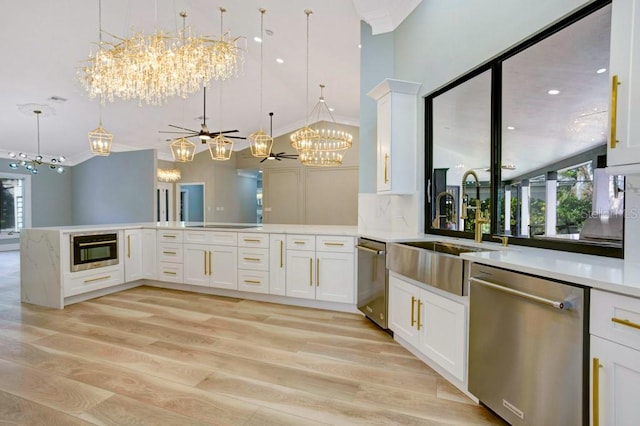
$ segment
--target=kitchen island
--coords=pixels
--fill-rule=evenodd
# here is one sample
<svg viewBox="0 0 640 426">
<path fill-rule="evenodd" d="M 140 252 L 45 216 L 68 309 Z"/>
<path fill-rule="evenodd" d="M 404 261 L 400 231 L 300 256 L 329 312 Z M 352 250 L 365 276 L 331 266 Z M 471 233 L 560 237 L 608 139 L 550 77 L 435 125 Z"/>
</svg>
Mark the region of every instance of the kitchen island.
<svg viewBox="0 0 640 426">
<path fill-rule="evenodd" d="M 275 225 L 163 222 L 148 223 L 36 228 L 24 229 L 20 236 L 21 266 L 21 302 L 62 309 L 66 305 L 145 284 L 169 288 L 246 298 L 348 311 L 355 311 L 355 260 L 354 253 L 356 226 Z"/>
</svg>

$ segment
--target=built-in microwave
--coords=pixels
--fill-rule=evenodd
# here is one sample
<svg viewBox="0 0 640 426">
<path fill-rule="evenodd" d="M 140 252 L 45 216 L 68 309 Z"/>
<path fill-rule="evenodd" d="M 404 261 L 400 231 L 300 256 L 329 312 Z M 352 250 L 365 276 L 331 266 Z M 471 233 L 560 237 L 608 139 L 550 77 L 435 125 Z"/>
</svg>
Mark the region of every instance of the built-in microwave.
<svg viewBox="0 0 640 426">
<path fill-rule="evenodd" d="M 70 269 L 74 272 L 118 264 L 118 232 L 110 232 L 108 233 L 75 233 L 70 235 L 70 258 L 71 262 Z"/>
</svg>

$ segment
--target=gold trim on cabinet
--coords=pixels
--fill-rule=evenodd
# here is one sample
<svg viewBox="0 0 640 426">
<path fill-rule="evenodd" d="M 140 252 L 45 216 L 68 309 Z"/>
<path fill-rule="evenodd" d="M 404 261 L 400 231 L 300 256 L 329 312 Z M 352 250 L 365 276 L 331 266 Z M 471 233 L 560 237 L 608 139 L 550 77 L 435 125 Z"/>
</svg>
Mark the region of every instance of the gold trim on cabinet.
<svg viewBox="0 0 640 426">
<path fill-rule="evenodd" d="M 294 241 L 294 244 L 299 245 L 304 245 L 307 243 L 304 241 Z"/>
<path fill-rule="evenodd" d="M 166 275 L 170 275 L 174 276 L 178 274 L 176 272 L 168 271 L 163 271 L 163 274 Z"/>
<path fill-rule="evenodd" d="M 415 311 L 414 307 L 416 299 L 413 295 L 411 298 L 411 327 L 413 327 L 414 326 L 416 321 L 415 321 L 414 317 Z"/>
<path fill-rule="evenodd" d="M 262 260 L 259 258 L 253 258 L 245 257 L 243 259 L 246 261 L 250 261 L 259 262 Z"/>
<path fill-rule="evenodd" d="M 107 276 L 103 276 L 95 278 L 84 280 L 84 282 L 85 284 L 104 280 L 109 279 L 112 277 L 109 275 Z"/>
<path fill-rule="evenodd" d="M 259 239 L 243 239 L 245 243 L 246 242 L 256 242 L 258 243 L 262 241 Z"/>
<path fill-rule="evenodd" d="M 599 361 L 599 358 L 594 357 L 592 361 L 592 388 L 592 426 L 599 426 L 599 370 L 602 366 Z"/>
<path fill-rule="evenodd" d="M 261 281 L 253 280 L 244 280 L 244 283 L 249 284 L 253 284 L 260 285 L 261 283 Z"/>
<path fill-rule="evenodd" d="M 316 286 L 319 286 L 320 284 L 320 278 L 319 274 L 320 266 L 320 260 L 318 257 L 316 260 Z"/>
<path fill-rule="evenodd" d="M 204 251 L 203 249 L 204 258 L 203 256 L 204 262 L 203 266 L 204 272 L 205 276 L 206 275 L 208 274 L 207 269 L 207 251 Z"/>
<path fill-rule="evenodd" d="M 612 317 L 611 320 L 612 322 L 629 327 L 637 329 L 640 329 L 640 324 L 632 322 L 632 321 L 615 317 Z"/>
<path fill-rule="evenodd" d="M 417 302 L 418 307 L 417 316 L 417 330 L 420 330 L 421 326 L 422 326 L 420 322 L 421 322 L 421 306 L 422 304 L 420 299 L 418 299 Z"/>
<path fill-rule="evenodd" d="M 346 244 L 343 243 L 335 242 L 324 242 L 324 245 L 329 246 L 337 246 L 342 247 Z"/>
<path fill-rule="evenodd" d="M 618 85 L 620 85 L 618 75 L 614 75 L 612 78 L 611 105 L 610 114 L 610 148 L 615 149 L 618 141 L 617 140 L 617 101 Z"/>
<path fill-rule="evenodd" d="M 173 251 L 163 251 L 163 254 L 167 255 L 168 254 L 173 255 L 177 255 L 177 252 Z"/>
<path fill-rule="evenodd" d="M 210 251 L 208 251 L 209 255 L 209 274 L 211 277 L 212 273 L 212 252 Z"/>
<path fill-rule="evenodd" d="M 127 235 L 127 257 L 130 258 L 131 258 L 131 236 L 129 235 Z"/>
<path fill-rule="evenodd" d="M 171 234 L 163 234 L 163 238 L 177 238 L 177 235 Z"/>
<path fill-rule="evenodd" d="M 309 275 L 309 282 L 311 287 L 313 284 L 313 272 L 312 274 L 313 266 L 313 260 L 314 259 L 310 258 Z"/>
</svg>

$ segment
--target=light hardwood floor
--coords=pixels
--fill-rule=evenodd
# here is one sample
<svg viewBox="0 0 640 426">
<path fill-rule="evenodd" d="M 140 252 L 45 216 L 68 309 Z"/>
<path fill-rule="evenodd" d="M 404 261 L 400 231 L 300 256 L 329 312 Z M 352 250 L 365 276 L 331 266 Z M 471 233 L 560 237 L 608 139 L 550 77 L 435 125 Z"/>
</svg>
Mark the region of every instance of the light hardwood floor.
<svg viewBox="0 0 640 426">
<path fill-rule="evenodd" d="M 317 424 L 467 425 L 503 424 L 496 416 L 467 398 L 362 316 L 146 287 L 142 287 L 54 310 L 19 303 L 19 252 L 0 252 L 0 424 L 67 425 L 94 424 L 117 425 L 313 425 Z"/>
</svg>

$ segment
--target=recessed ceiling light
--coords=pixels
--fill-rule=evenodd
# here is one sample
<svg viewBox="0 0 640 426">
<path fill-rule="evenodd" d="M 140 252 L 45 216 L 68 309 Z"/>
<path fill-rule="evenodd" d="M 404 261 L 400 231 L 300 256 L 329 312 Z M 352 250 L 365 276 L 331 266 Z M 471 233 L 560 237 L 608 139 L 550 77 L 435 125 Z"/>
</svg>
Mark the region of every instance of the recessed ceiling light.
<svg viewBox="0 0 640 426">
<path fill-rule="evenodd" d="M 333 112 L 334 110 L 334 108 L 330 107 L 328 108 L 330 112 Z"/>
<path fill-rule="evenodd" d="M 556 89 L 550 89 L 547 93 L 551 95 L 556 95 L 560 93 L 560 91 Z"/>
<path fill-rule="evenodd" d="M 514 130 L 517 129 L 513 126 L 507 126 L 507 129 L 510 130 Z"/>
<path fill-rule="evenodd" d="M 259 43 L 262 43 L 262 38 L 258 36 L 255 36 L 254 38 L 254 42 L 255 41 Z"/>
<path fill-rule="evenodd" d="M 360 44 L 358 44 L 358 48 L 361 49 L 362 45 Z"/>
<path fill-rule="evenodd" d="M 597 70 L 596 73 L 599 74 L 605 73 L 607 70 L 607 68 L 601 68 Z"/>
<path fill-rule="evenodd" d="M 277 63 L 282 64 L 284 63 L 284 60 L 280 58 L 277 58 L 276 61 Z"/>
</svg>

